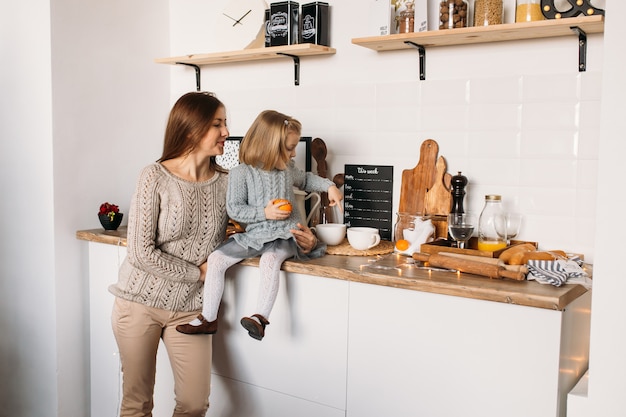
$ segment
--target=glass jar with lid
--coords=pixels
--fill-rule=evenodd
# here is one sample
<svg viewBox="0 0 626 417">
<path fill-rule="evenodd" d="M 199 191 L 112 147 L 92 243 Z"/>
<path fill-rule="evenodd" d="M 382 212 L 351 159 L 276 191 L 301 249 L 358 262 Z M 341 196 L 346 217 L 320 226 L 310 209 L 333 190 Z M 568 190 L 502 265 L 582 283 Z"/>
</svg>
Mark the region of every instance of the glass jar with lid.
<svg viewBox="0 0 626 417">
<path fill-rule="evenodd" d="M 516 5 L 516 17 L 515 22 L 525 22 L 536 21 L 545 19 L 541 9 L 541 0 L 517 0 Z"/>
<path fill-rule="evenodd" d="M 415 18 L 414 1 L 408 1 L 402 4 L 401 9 L 398 9 L 396 18 L 398 27 L 398 33 L 407 33 L 414 32 L 414 22 Z"/>
<path fill-rule="evenodd" d="M 503 20 L 503 0 L 475 0 L 474 5 L 473 26 L 484 26 L 502 24 Z"/>
<path fill-rule="evenodd" d="M 507 245 L 506 238 L 497 233 L 496 224 L 498 217 L 504 214 L 500 195 L 492 195 L 485 195 L 485 204 L 479 218 L 478 227 L 478 250 L 492 252 L 505 248 Z"/>
<path fill-rule="evenodd" d="M 439 25 L 439 29 L 445 29 L 462 28 L 468 26 L 468 15 L 469 9 L 467 0 L 441 0 L 439 7 L 439 16 L 440 20 Z"/>
</svg>

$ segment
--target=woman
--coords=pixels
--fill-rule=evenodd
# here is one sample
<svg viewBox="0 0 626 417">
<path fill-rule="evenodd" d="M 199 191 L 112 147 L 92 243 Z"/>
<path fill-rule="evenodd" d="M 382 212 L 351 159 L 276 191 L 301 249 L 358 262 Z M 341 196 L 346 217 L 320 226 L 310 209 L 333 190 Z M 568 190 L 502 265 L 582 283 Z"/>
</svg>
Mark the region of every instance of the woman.
<svg viewBox="0 0 626 417">
<path fill-rule="evenodd" d="M 123 394 L 120 416 L 150 416 L 152 411 L 156 366 L 156 352 L 161 338 L 166 347 L 174 375 L 176 404 L 173 416 L 205 416 L 209 405 L 212 335 L 189 337 L 176 331 L 176 326 L 188 322 L 197 316 L 202 307 L 203 284 L 207 268 L 206 258 L 225 238 L 228 219 L 226 208 L 227 172 L 216 163 L 215 156 L 223 154 L 224 142 L 229 135 L 224 105 L 210 93 L 196 92 L 183 95 L 172 108 L 165 133 L 163 153 L 160 159 L 142 170 L 131 202 L 127 241 L 127 256 L 120 269 L 118 282 L 109 288 L 116 297 L 112 317 L 112 324 L 120 354 L 123 373 Z M 309 251 L 316 245 L 316 239 L 307 228 L 292 231 L 299 245 Z"/>
</svg>

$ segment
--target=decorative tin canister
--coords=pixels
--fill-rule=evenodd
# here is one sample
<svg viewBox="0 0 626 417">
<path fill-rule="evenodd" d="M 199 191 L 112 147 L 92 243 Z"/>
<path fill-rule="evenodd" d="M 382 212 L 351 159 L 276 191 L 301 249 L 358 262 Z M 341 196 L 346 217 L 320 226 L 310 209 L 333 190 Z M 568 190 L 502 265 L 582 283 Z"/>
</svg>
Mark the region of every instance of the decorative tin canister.
<svg viewBox="0 0 626 417">
<path fill-rule="evenodd" d="M 285 1 L 270 4 L 270 21 L 269 25 L 270 43 L 271 46 L 291 45 L 299 43 L 299 3 L 291 1 Z"/>
<path fill-rule="evenodd" d="M 313 2 L 302 5 L 301 19 L 302 23 L 301 34 L 301 43 L 312 43 L 326 46 L 330 46 L 329 27 L 330 27 L 329 14 L 329 7 L 328 3 L 322 2 Z"/>
</svg>

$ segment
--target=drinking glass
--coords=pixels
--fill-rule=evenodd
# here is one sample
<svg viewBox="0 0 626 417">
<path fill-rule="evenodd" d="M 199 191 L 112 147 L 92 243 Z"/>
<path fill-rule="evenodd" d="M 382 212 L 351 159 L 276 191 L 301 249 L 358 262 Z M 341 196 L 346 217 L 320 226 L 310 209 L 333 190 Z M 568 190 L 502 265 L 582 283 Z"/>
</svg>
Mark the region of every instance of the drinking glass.
<svg viewBox="0 0 626 417">
<path fill-rule="evenodd" d="M 521 226 L 522 217 L 521 214 L 515 213 L 507 213 L 497 216 L 495 222 L 495 226 L 497 234 L 501 237 L 506 240 L 507 246 L 510 245 L 511 239 L 515 238 L 519 233 Z"/>
<path fill-rule="evenodd" d="M 477 224 L 477 220 L 475 215 L 467 213 L 456 214 L 455 212 L 448 215 L 448 228 L 450 235 L 457 243 L 457 247 L 464 250 L 466 242 L 470 239 Z"/>
</svg>

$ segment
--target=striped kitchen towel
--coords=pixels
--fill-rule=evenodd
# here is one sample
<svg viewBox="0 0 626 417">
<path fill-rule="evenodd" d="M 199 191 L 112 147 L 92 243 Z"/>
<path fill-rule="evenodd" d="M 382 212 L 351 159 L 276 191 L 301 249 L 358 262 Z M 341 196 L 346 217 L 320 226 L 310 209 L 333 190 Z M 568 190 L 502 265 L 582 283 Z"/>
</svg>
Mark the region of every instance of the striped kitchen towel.
<svg viewBox="0 0 626 417">
<path fill-rule="evenodd" d="M 552 261 L 542 260 L 528 260 L 527 265 L 529 272 L 527 279 L 531 280 L 535 280 L 540 283 L 550 284 L 558 287 L 566 283 L 569 278 L 587 277 L 587 273 L 581 268 L 582 261 L 579 257 L 575 256 L 568 259 L 560 259 Z"/>
</svg>

